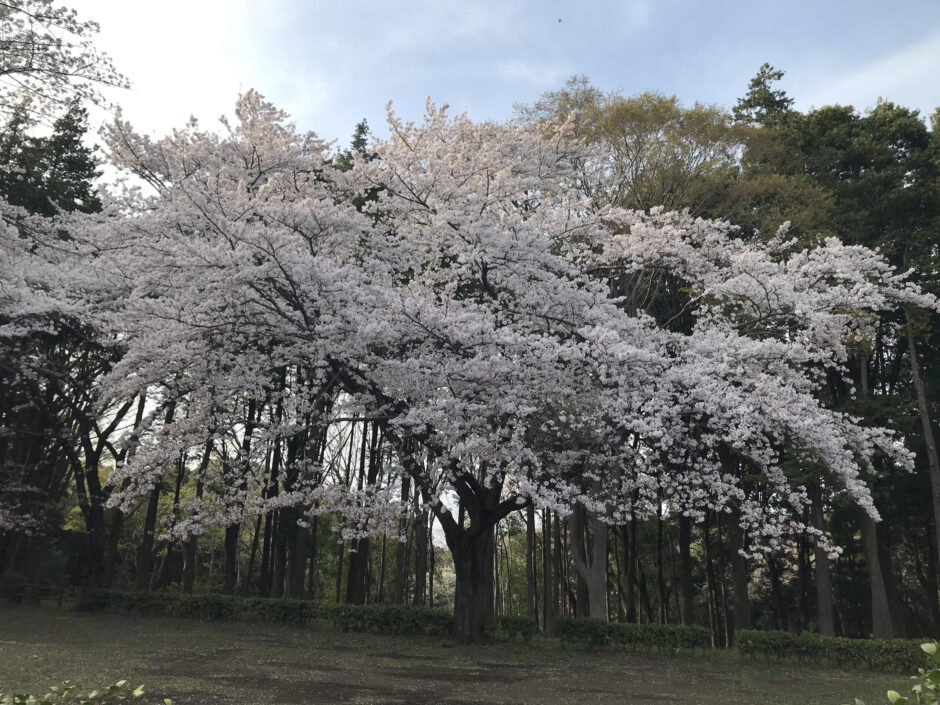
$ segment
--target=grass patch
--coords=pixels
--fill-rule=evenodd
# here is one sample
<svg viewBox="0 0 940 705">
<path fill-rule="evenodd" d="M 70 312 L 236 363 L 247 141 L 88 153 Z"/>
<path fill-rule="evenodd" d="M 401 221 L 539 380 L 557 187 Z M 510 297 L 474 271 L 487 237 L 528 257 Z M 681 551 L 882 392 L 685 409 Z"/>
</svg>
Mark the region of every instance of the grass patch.
<svg viewBox="0 0 940 705">
<path fill-rule="evenodd" d="M 859 697 L 870 703 L 883 702 L 886 689 L 906 686 L 905 676 L 826 669 L 797 664 L 743 660 L 734 652 L 713 652 L 695 657 L 629 653 L 559 646 L 558 641 L 535 638 L 530 645 L 505 643 L 474 646 L 445 646 L 440 637 L 407 637 L 346 633 L 275 624 L 194 621 L 175 618 L 73 613 L 67 610 L 0 607 L 0 682 L 19 691 L 44 692 L 48 686 L 66 679 L 90 687 L 122 679 L 146 685 L 146 704 L 171 697 L 176 705 L 328 705 L 347 703 L 366 705 L 452 705 L 521 703 L 535 705 L 645 705 L 660 703 L 713 705 L 841 705 Z"/>
</svg>

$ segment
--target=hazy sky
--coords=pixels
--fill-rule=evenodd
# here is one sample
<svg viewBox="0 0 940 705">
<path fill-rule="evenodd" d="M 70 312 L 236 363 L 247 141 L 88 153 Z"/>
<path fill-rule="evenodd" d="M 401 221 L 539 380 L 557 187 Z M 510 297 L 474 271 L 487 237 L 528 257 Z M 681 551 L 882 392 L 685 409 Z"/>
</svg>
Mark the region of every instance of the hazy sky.
<svg viewBox="0 0 940 705">
<path fill-rule="evenodd" d="M 299 126 L 346 145 L 356 122 L 366 117 L 376 133 L 384 133 L 385 104 L 391 99 L 403 118 L 418 119 L 428 96 L 480 120 L 510 118 L 514 103 L 530 102 L 575 74 L 586 74 L 597 87 L 630 95 L 649 89 L 677 95 L 683 103 L 704 102 L 731 106 L 764 61 L 787 72 L 782 84 L 801 109 L 833 103 L 872 107 L 880 96 L 928 114 L 940 104 L 940 0 L 745 0 L 627 0 L 620 2 L 557 0 L 358 0 L 158 0 L 64 0 L 66 4 L 102 25 L 98 43 L 135 85 L 132 91 L 112 96 L 138 128 L 163 133 L 194 115 L 207 126 L 230 110 L 239 92 L 253 87 L 291 114 Z"/>
</svg>

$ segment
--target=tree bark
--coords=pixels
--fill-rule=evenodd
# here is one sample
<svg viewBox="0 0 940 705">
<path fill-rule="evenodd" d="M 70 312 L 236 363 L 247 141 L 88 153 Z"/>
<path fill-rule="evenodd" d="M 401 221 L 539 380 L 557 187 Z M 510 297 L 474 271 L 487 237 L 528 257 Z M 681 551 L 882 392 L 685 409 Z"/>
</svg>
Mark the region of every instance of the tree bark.
<svg viewBox="0 0 940 705">
<path fill-rule="evenodd" d="M 526 577 L 527 599 L 527 615 L 533 619 L 538 620 L 538 614 L 536 600 L 535 550 L 535 530 L 534 507 L 530 505 L 526 510 Z"/>
<path fill-rule="evenodd" d="M 815 577 L 817 605 L 817 626 L 820 634 L 824 636 L 835 636 L 835 628 L 832 597 L 833 591 L 831 567 L 828 553 L 825 548 L 820 547 L 817 542 L 814 551 Z M 809 497 L 811 501 L 811 518 L 813 528 L 823 532 L 826 530 L 822 502 L 821 491 L 818 485 L 811 483 L 808 488 Z"/>
<path fill-rule="evenodd" d="M 932 495 L 932 505 L 935 537 L 935 545 L 938 551 L 938 564 L 940 564 L 940 457 L 930 418 L 926 388 L 923 378 L 917 351 L 916 340 L 909 312 L 906 312 L 906 331 L 913 384 L 917 400 L 918 412 L 921 424 L 927 456 L 928 466 Z M 928 597 L 936 602 L 937 596 L 933 595 Z"/>
<path fill-rule="evenodd" d="M 151 490 L 149 495 L 142 540 L 137 550 L 137 572 L 135 578 L 135 589 L 140 592 L 149 591 L 153 568 L 154 536 L 161 488 L 159 484 Z"/>
<path fill-rule="evenodd" d="M 734 609 L 734 630 L 751 629 L 751 604 L 748 593 L 748 586 L 750 577 L 747 560 L 741 553 L 745 545 L 745 532 L 735 521 L 731 527 L 730 546 L 732 566 L 732 582 Z"/>
<path fill-rule="evenodd" d="M 877 542 L 877 526 L 875 522 L 865 511 L 860 509 L 860 523 L 864 552 L 869 574 L 869 583 L 871 598 L 872 622 L 872 628 L 871 637 L 879 639 L 891 639 L 894 635 L 891 614 Z"/>
<path fill-rule="evenodd" d="M 292 525 L 293 533 L 293 542 L 291 548 L 290 561 L 287 585 L 287 597 L 291 599 L 303 599 L 307 558 L 308 554 L 309 528 L 300 524 L 295 520 Z"/>
<path fill-rule="evenodd" d="M 572 555 L 577 572 L 586 585 L 588 601 L 587 616 L 607 621 L 607 546 L 608 528 L 606 523 L 588 512 L 580 503 L 575 508 L 570 517 Z M 588 520 L 589 516 L 591 525 L 591 537 L 588 536 Z"/>
<path fill-rule="evenodd" d="M 186 539 L 183 550 L 184 556 L 182 582 L 182 592 L 188 594 L 193 592 L 195 578 L 198 542 L 197 536 L 193 535 Z M 201 499 L 203 495 L 204 484 L 203 479 L 210 461 L 214 441 L 210 438 L 206 444 L 200 466 L 197 471 L 196 482 L 196 498 Z"/>
<path fill-rule="evenodd" d="M 679 575 L 682 611 L 681 618 L 684 625 L 694 624 L 694 590 L 691 554 L 691 520 L 688 516 L 680 515 L 678 519 L 679 525 Z"/>
</svg>

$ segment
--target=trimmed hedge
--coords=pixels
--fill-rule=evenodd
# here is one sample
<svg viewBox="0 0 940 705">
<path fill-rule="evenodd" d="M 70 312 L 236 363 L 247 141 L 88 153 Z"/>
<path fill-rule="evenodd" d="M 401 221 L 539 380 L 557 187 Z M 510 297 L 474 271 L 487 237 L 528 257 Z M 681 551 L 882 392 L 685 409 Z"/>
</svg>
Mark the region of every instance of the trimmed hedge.
<svg viewBox="0 0 940 705">
<path fill-rule="evenodd" d="M 841 637 L 824 637 L 816 633 L 806 632 L 801 635 L 780 631 L 739 630 L 734 638 L 741 656 L 763 656 L 767 658 L 792 658 L 832 664 L 845 667 L 897 672 L 915 671 L 925 665 L 925 654 L 920 645 L 923 640 L 902 640 L 852 639 Z"/>
<path fill-rule="evenodd" d="M 557 623 L 557 632 L 562 642 L 594 646 L 612 645 L 634 649 L 682 650 L 711 649 L 710 630 L 700 626 L 618 623 L 605 622 L 600 619 L 560 617 Z"/>
<path fill-rule="evenodd" d="M 248 598 L 214 594 L 140 593 L 109 591 L 101 590 L 86 595 L 76 605 L 76 609 L 88 611 L 108 611 L 151 616 L 157 615 L 210 620 L 230 620 L 272 622 L 300 625 L 308 625 L 315 621 L 328 622 L 332 628 L 343 631 L 409 635 L 451 636 L 453 621 L 451 613 L 437 609 L 391 605 L 319 605 L 307 601 L 279 599 Z M 529 617 L 499 616 L 488 631 L 489 638 L 508 641 L 522 640 L 528 642 L 537 630 L 536 622 Z"/>
<path fill-rule="evenodd" d="M 310 603 L 297 600 L 278 600 L 255 598 L 246 598 L 214 594 L 144 593 L 108 591 L 96 591 L 82 598 L 76 605 L 77 609 L 84 611 L 114 611 L 131 614 L 168 616 L 214 620 L 237 620 L 288 623 L 302 625 L 309 624 L 313 617 Z"/>
<path fill-rule="evenodd" d="M 514 616 L 502 615 L 504 616 L 496 616 L 492 631 L 488 636 L 496 640 L 505 641 L 516 641 L 521 638 L 524 642 L 528 643 L 532 637 L 538 630 L 535 620 L 529 617 L 523 616 Z"/>
<path fill-rule="evenodd" d="M 386 605 L 329 605 L 312 607 L 314 618 L 330 621 L 334 628 L 344 631 L 411 635 L 416 634 L 450 636 L 452 629 L 452 614 L 440 610 L 427 608 Z"/>
</svg>

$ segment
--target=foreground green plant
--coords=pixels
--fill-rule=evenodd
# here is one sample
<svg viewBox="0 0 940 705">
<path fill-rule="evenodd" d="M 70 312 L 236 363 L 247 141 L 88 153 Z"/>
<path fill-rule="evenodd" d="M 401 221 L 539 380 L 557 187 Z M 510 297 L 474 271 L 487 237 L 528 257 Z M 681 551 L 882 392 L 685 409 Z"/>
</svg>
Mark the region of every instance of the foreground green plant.
<svg viewBox="0 0 940 705">
<path fill-rule="evenodd" d="M 96 689 L 86 693 L 79 691 L 75 685 L 67 681 L 57 686 L 52 686 L 46 694 L 41 698 L 25 693 L 7 692 L 4 687 L 0 684 L 0 705 L 117 705 L 140 697 L 145 693 L 142 685 L 131 691 L 126 690 L 126 680 L 121 680 L 103 689 Z M 163 699 L 163 705 L 172 705 L 172 699 Z"/>
<path fill-rule="evenodd" d="M 891 705 L 936 705 L 940 700 L 940 650 L 936 641 L 921 644 L 920 648 L 925 652 L 930 655 L 937 667 L 930 669 L 918 668 L 918 676 L 913 676 L 912 680 L 916 681 L 912 687 L 910 696 L 903 696 L 898 692 L 894 690 L 887 691 L 887 698 Z M 854 705 L 866 705 L 863 701 L 856 697 Z"/>
</svg>

